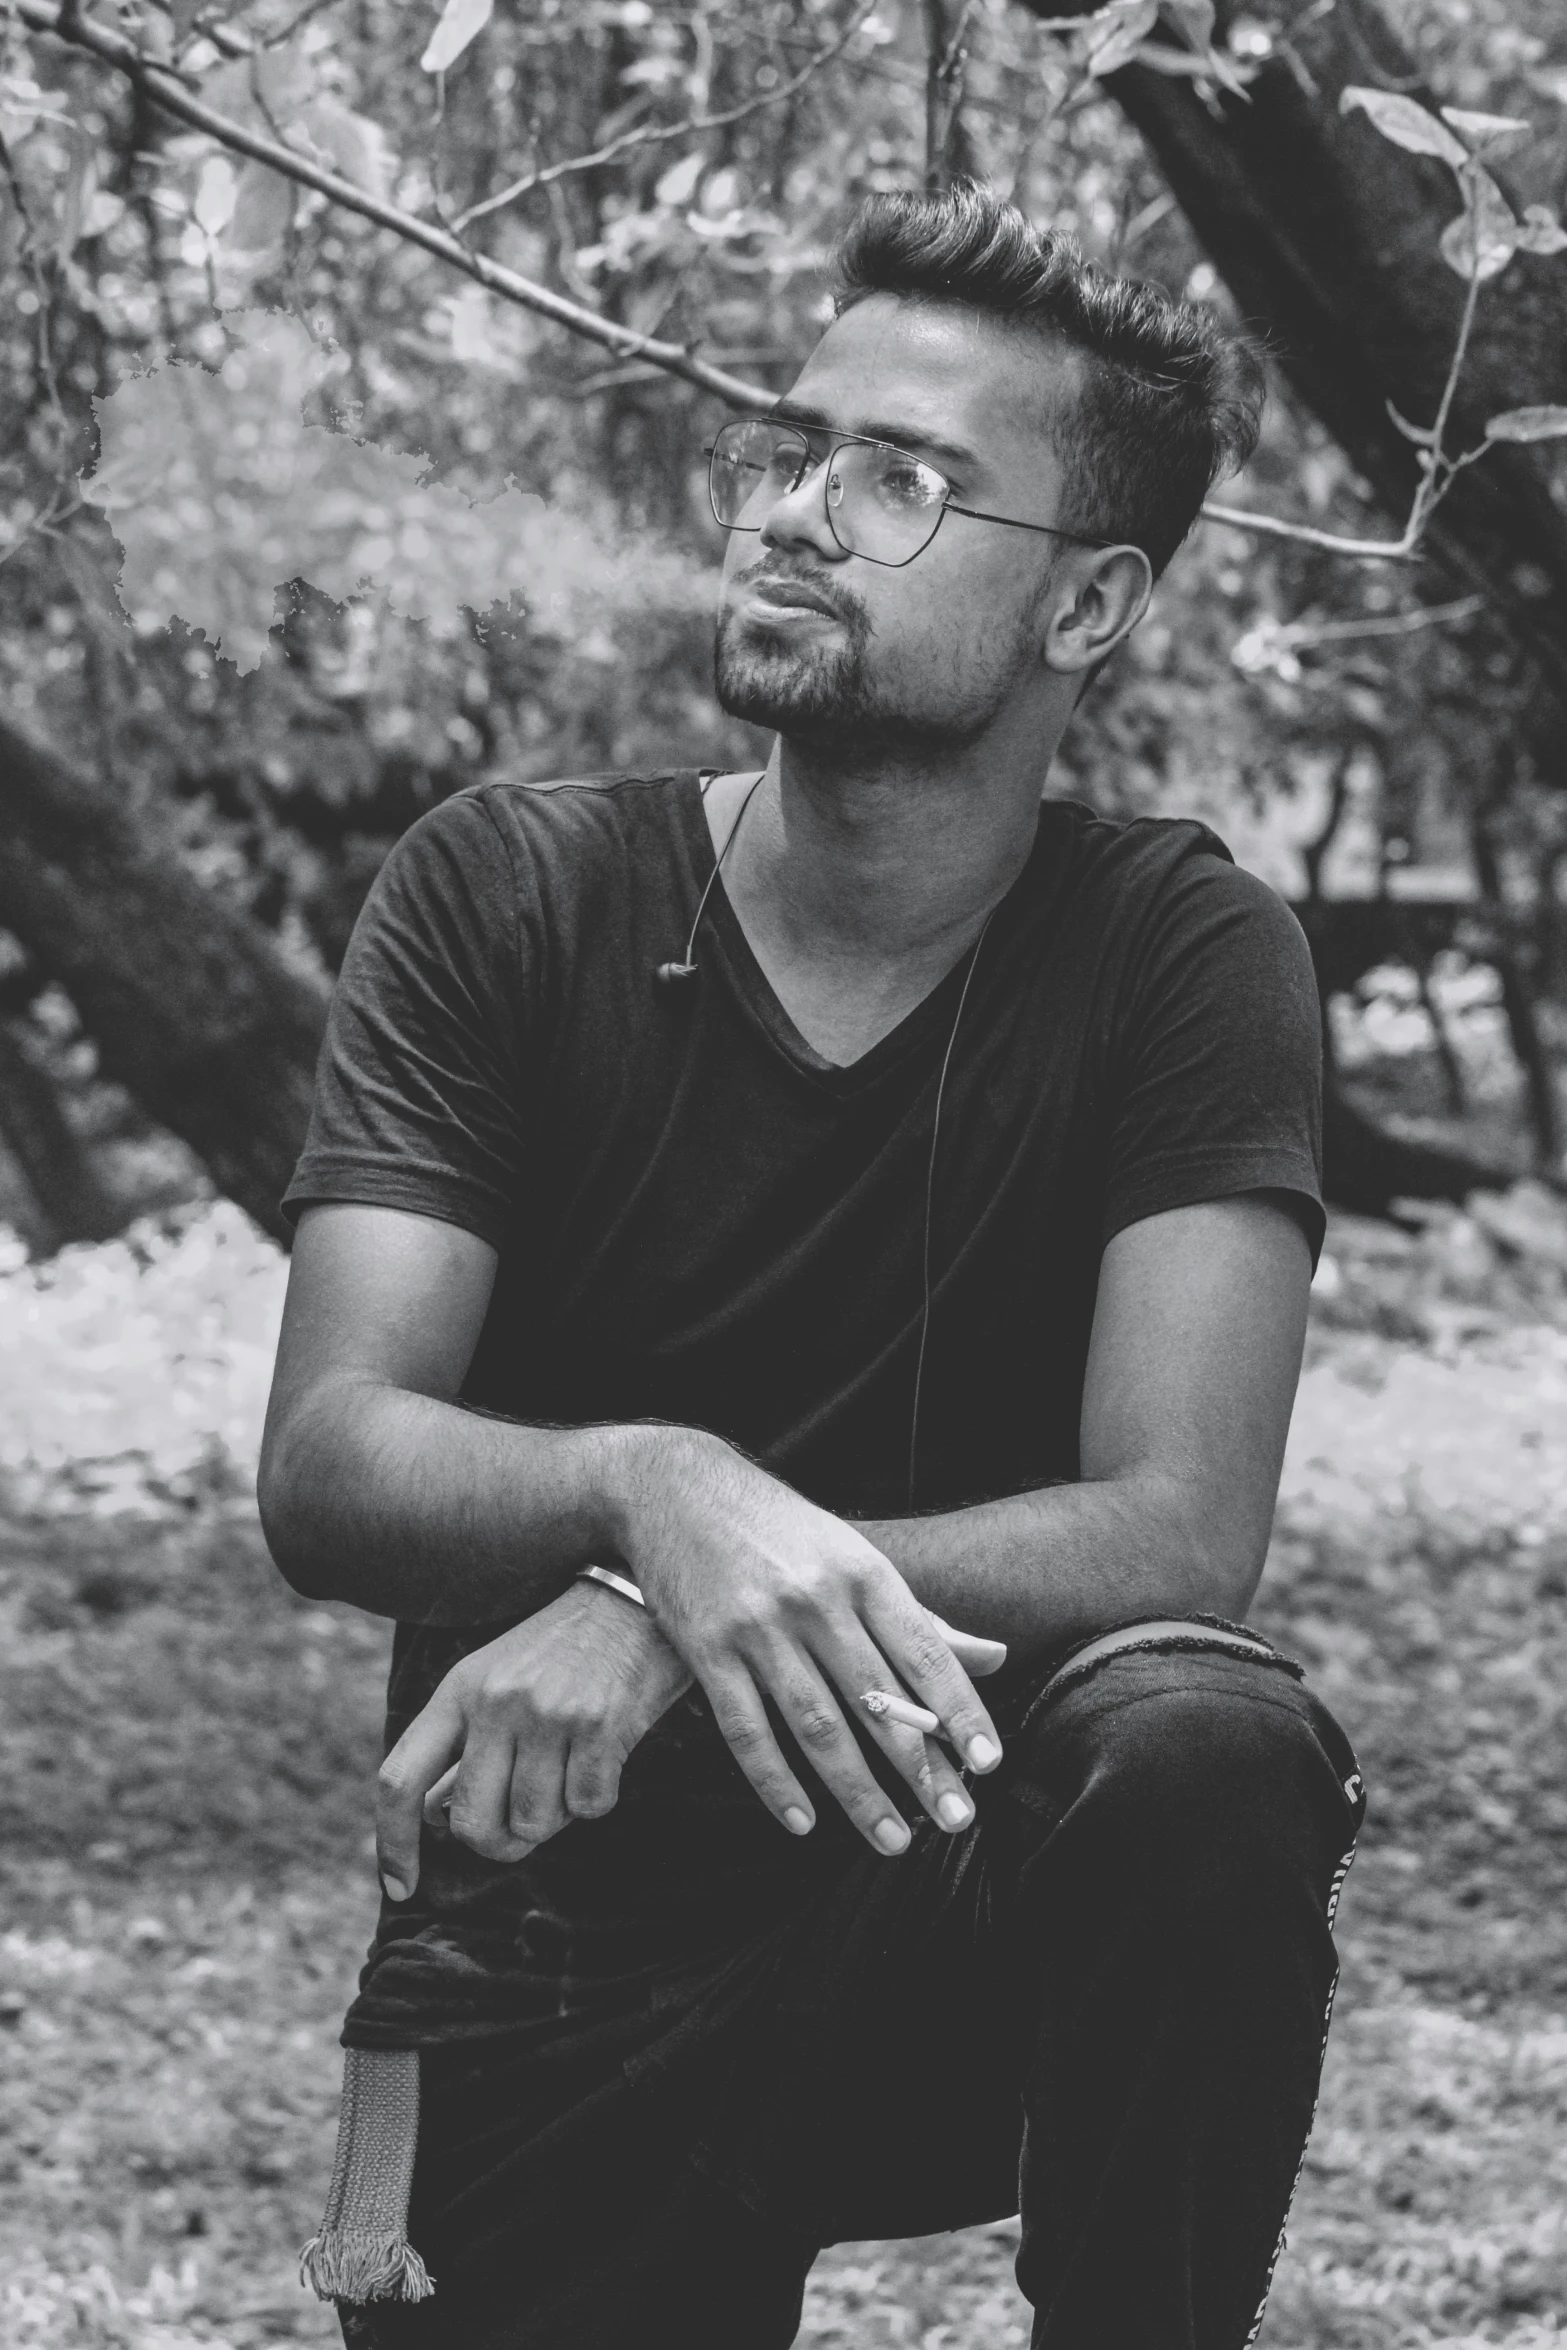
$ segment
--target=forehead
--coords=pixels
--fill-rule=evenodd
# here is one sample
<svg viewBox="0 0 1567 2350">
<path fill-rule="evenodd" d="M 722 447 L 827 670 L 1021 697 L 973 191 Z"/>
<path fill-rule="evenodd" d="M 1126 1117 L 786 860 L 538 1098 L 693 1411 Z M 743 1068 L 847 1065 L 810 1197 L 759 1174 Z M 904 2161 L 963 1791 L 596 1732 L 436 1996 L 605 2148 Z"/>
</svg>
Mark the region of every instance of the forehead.
<svg viewBox="0 0 1567 2350">
<path fill-rule="evenodd" d="M 785 400 L 815 410 L 843 430 L 866 432 L 929 446 L 942 463 L 941 448 L 970 453 L 978 470 L 1002 475 L 1022 463 L 1037 475 L 1042 463 L 1054 464 L 1051 425 L 1075 392 L 1073 356 L 1048 336 L 1014 328 L 963 305 L 877 294 L 866 298 L 828 327 Z"/>
</svg>

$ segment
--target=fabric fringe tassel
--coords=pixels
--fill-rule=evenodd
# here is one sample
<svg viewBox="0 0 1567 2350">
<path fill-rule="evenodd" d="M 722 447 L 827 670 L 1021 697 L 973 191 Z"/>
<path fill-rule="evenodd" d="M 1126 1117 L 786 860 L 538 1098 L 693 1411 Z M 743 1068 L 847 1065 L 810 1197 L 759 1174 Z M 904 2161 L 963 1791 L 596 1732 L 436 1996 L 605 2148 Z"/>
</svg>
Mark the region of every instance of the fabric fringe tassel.
<svg viewBox="0 0 1567 2350">
<path fill-rule="evenodd" d="M 418 2052 L 350 2049 L 346 2053 L 336 2158 L 321 2229 L 300 2252 L 300 2278 L 323 2300 L 362 2302 L 378 2300 L 423 2301 L 435 2288 L 422 2259 L 407 2240 L 407 2214 L 417 2142 L 420 2076 Z"/>
</svg>

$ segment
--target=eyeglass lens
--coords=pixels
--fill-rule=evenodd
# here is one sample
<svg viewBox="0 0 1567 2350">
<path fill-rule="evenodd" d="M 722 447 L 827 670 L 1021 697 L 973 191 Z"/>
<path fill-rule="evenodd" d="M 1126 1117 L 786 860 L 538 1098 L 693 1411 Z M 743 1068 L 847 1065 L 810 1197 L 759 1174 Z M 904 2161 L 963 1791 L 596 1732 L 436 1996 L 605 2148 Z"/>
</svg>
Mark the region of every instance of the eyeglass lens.
<svg viewBox="0 0 1567 2350">
<path fill-rule="evenodd" d="M 832 450 L 825 488 L 830 527 L 843 550 L 896 566 L 910 560 L 929 542 L 939 524 L 949 488 L 943 476 L 906 452 L 878 442 L 848 442 Z M 829 437 L 755 419 L 724 425 L 715 440 L 709 473 L 714 517 L 725 529 L 759 531 L 772 508 L 798 486 L 812 462 L 820 462 L 829 444 Z"/>
</svg>

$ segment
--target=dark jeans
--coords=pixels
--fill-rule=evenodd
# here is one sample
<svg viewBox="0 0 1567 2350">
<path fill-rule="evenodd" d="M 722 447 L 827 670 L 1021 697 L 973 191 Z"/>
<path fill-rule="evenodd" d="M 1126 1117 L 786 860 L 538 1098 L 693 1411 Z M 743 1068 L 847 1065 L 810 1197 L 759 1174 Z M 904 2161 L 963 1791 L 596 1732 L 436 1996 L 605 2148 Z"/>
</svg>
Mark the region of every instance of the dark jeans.
<svg viewBox="0 0 1567 2350">
<path fill-rule="evenodd" d="M 721 2051 L 698 2087 L 659 2055 L 614 2059 L 615 2025 L 545 2129 L 524 2125 L 540 2059 L 499 2048 L 427 2050 L 411 2232 L 438 2282 L 430 2302 L 343 2310 L 351 2350 L 619 2350 L 642 2342 L 691 2350 L 781 2350 L 795 2338 L 810 2261 L 831 2241 L 922 2234 L 1022 2211 L 1017 2281 L 1034 2309 L 1033 2350 L 1242 2350 L 1255 2336 L 1311 2122 L 1336 1969 L 1330 1923 L 1365 1803 L 1353 1755 L 1339 1727 L 1285 1665 L 1169 1646 L 1120 1654 L 1022 1695 L 1004 1716 L 1004 1765 L 974 1787 L 979 1817 L 960 1838 L 922 1832 L 899 1861 L 840 1843 L 815 1897 L 788 1920 L 751 1994 L 710 1985 L 691 1994 L 673 2043 Z"/>
</svg>

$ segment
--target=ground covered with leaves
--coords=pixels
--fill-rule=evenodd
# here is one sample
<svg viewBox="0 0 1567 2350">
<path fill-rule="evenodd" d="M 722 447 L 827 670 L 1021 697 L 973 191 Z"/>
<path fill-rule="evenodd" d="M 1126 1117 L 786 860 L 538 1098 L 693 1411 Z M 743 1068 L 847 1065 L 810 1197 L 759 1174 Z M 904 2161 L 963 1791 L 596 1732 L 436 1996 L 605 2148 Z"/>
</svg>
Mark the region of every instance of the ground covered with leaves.
<svg viewBox="0 0 1567 2350">
<path fill-rule="evenodd" d="M 279 1281 L 275 1258 L 223 1209 L 175 1234 L 34 1267 L 0 1264 L 0 1310 L 23 1337 L 0 1369 L 0 1492 L 0 2338 L 10 2350 L 169 2350 L 334 2342 L 332 2319 L 297 2286 L 293 2255 L 318 2218 L 332 2151 L 339 2019 L 373 1912 L 367 1792 L 377 1739 L 384 1628 L 288 1594 L 266 1561 L 245 1482 Z M 1567 1769 L 1561 1719 L 1567 1676 L 1567 1316 L 1548 1238 L 1508 1243 L 1476 1219 L 1441 1216 L 1420 1233 L 1343 1223 L 1333 1233 L 1259 1622 L 1301 1656 L 1355 1739 L 1372 1788 L 1371 1818 L 1340 1916 L 1345 1972 L 1319 2118 L 1263 2336 L 1275 2350 L 1386 2350 L 1567 2340 Z M 1015 2232 L 1005 2226 L 914 2243 L 839 2246 L 817 2264 L 801 2340 L 811 2350 L 995 2350 L 1027 2341 L 1027 2313 L 1010 2279 Z"/>
</svg>

